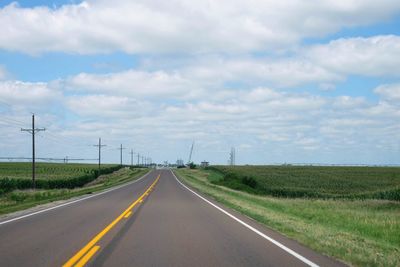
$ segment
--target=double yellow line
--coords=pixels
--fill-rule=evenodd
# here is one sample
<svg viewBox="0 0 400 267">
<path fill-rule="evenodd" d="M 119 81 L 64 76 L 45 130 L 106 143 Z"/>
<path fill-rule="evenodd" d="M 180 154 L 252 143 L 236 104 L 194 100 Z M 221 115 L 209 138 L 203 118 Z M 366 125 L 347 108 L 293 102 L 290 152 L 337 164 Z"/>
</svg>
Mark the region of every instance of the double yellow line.
<svg viewBox="0 0 400 267">
<path fill-rule="evenodd" d="M 95 244 L 102 239 L 101 238 L 111 230 L 118 222 L 124 218 L 128 218 L 131 213 L 133 208 L 139 203 L 142 203 L 143 201 L 149 194 L 153 189 L 160 178 L 160 174 L 156 179 L 144 193 L 136 200 L 123 212 L 112 222 L 100 232 L 88 243 L 71 258 L 62 266 L 67 267 L 73 266 L 77 267 L 84 266 L 90 259 L 101 247 Z"/>
</svg>

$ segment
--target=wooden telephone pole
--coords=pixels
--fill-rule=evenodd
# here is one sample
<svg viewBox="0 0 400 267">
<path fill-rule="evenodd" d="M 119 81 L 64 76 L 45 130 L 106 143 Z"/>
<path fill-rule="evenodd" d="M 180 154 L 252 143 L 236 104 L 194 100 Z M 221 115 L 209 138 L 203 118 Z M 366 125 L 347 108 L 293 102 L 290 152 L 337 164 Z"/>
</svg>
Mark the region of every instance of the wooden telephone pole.
<svg viewBox="0 0 400 267">
<path fill-rule="evenodd" d="M 28 129 L 25 129 L 21 128 L 21 131 L 25 131 L 30 133 L 32 136 L 32 183 L 34 190 L 36 186 L 35 179 L 35 134 L 36 132 L 45 131 L 45 128 L 35 128 L 35 116 L 36 115 L 32 114 L 32 128 Z"/>
</svg>

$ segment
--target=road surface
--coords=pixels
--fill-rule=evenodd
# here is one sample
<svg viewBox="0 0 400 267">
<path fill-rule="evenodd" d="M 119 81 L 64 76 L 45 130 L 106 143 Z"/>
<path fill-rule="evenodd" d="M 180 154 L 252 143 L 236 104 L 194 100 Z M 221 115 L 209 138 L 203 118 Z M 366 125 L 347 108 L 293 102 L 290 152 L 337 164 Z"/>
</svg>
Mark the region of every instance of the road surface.
<svg viewBox="0 0 400 267">
<path fill-rule="evenodd" d="M 169 169 L 153 171 L 139 180 L 115 190 L 64 206 L 8 222 L 0 220 L 0 266 L 184 266 L 342 266 L 342 264 L 319 254 L 262 226 L 246 217 L 202 197 L 180 183 Z"/>
</svg>

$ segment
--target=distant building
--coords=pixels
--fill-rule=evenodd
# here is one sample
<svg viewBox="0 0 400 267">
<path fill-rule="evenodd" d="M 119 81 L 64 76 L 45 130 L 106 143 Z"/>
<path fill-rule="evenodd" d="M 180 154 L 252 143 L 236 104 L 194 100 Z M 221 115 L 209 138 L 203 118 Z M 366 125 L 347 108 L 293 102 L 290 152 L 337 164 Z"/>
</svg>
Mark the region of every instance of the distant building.
<svg viewBox="0 0 400 267">
<path fill-rule="evenodd" d="M 176 162 L 176 165 L 179 166 L 184 166 L 184 163 L 182 159 L 178 159 Z"/>
<path fill-rule="evenodd" d="M 209 166 L 209 162 L 205 161 L 202 161 L 201 163 L 201 167 L 204 167 L 202 168 L 207 167 Z"/>
</svg>

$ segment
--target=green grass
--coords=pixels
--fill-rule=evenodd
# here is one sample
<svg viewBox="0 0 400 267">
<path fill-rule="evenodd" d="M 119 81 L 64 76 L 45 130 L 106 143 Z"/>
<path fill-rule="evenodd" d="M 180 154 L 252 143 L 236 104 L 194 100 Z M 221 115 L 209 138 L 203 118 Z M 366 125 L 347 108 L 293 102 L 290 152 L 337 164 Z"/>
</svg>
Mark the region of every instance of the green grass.
<svg viewBox="0 0 400 267">
<path fill-rule="evenodd" d="M 301 198 L 282 198 L 258 195 L 231 189 L 214 183 L 223 179 L 223 174 L 215 171 L 179 169 L 175 173 L 186 183 L 197 190 L 215 199 L 225 205 L 236 210 L 285 235 L 296 240 L 321 253 L 341 260 L 355 266 L 400 266 L 400 203 L 396 201 L 370 199 L 364 200 Z"/>
<path fill-rule="evenodd" d="M 0 195 L 0 214 L 4 214 L 33 207 L 38 205 L 60 200 L 68 199 L 74 197 L 86 194 L 90 194 L 137 179 L 145 174 L 149 169 L 134 169 L 124 168 L 110 174 L 102 175 L 96 179 L 82 187 L 73 189 L 58 189 L 36 190 L 29 189 L 27 190 L 16 190 Z"/>
<path fill-rule="evenodd" d="M 336 198 L 349 198 L 364 199 L 369 198 L 395 200 L 400 200 L 400 167 L 325 167 L 303 166 L 216 166 L 210 169 L 222 174 L 221 179 L 213 180 L 214 183 L 252 193 L 266 195 L 288 197 Z"/>
<path fill-rule="evenodd" d="M 84 164 L 70 163 L 66 164 L 54 163 L 36 163 L 36 179 L 59 179 L 70 178 L 84 175 L 89 173 L 93 170 L 98 170 L 98 164 Z M 0 178 L 6 178 L 31 179 L 32 171 L 32 166 L 30 162 L 0 162 Z M 117 165 L 105 164 L 101 167 L 104 168 L 112 167 Z"/>
</svg>

